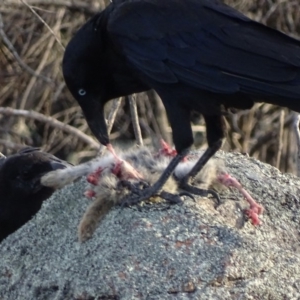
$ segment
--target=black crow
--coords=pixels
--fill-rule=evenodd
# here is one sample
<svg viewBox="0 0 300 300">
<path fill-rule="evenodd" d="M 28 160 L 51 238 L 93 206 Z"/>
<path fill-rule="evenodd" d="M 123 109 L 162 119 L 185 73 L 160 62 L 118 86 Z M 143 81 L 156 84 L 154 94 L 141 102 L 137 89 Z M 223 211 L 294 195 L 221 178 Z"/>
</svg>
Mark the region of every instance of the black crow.
<svg viewBox="0 0 300 300">
<path fill-rule="evenodd" d="M 54 191 L 54 188 L 44 187 L 40 182 L 40 178 L 45 174 L 54 170 L 65 168 L 68 164 L 52 155 L 41 151 L 37 148 L 26 147 L 18 153 L 5 158 L 1 158 L 0 163 L 0 242 L 7 236 L 15 231 L 32 218 L 38 211 L 41 207 L 43 201 L 50 197 Z"/>
<path fill-rule="evenodd" d="M 227 108 L 249 109 L 257 101 L 263 101 L 300 111 L 300 42 L 276 30 L 267 27 L 246 17 L 241 13 L 217 0 L 113 0 L 106 9 L 97 14 L 81 27 L 69 43 L 66 49 L 63 61 L 63 73 L 67 86 L 80 105 L 92 131 L 99 141 L 111 150 L 103 110 L 106 102 L 117 97 L 152 89 L 158 93 L 163 102 L 172 128 L 174 144 L 178 154 L 173 159 L 158 181 L 151 187 L 144 190 L 139 194 L 126 199 L 131 204 L 147 198 L 159 190 L 178 164 L 187 153 L 193 142 L 192 130 L 190 123 L 192 111 L 203 114 L 206 124 L 208 148 L 198 162 L 182 181 L 182 185 L 186 190 L 195 191 L 188 183 L 221 146 L 224 135 L 223 115 Z"/>
</svg>

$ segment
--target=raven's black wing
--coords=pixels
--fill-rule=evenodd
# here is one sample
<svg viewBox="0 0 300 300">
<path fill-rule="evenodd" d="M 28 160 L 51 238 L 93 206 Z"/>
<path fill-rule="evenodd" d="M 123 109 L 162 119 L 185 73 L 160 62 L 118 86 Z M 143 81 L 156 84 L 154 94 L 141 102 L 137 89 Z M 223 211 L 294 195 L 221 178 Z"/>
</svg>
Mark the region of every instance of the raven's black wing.
<svg viewBox="0 0 300 300">
<path fill-rule="evenodd" d="M 160 84 L 181 82 L 199 89 L 209 91 L 214 93 L 229 94 L 240 92 L 257 96 L 295 98 L 300 99 L 300 42 L 270 28 L 251 20 L 235 10 L 217 1 L 207 0 L 170 0 L 166 1 L 154 0 L 132 0 L 119 3 L 110 15 L 107 29 L 117 48 L 121 50 L 131 65 L 154 81 Z"/>
</svg>

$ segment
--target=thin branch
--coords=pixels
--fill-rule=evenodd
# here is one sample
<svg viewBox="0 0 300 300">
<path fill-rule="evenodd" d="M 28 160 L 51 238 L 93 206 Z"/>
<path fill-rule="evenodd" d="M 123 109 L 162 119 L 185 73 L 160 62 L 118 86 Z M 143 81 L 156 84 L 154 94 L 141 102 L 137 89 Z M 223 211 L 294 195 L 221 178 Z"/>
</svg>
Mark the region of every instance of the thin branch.
<svg viewBox="0 0 300 300">
<path fill-rule="evenodd" d="M 84 142 L 94 149 L 98 149 L 99 148 L 99 144 L 92 138 L 74 127 L 71 126 L 67 124 L 65 124 L 49 116 L 46 116 L 40 113 L 32 111 L 14 109 L 9 107 L 0 107 L 0 114 L 2 114 L 10 116 L 19 116 L 27 118 L 36 120 L 47 124 L 53 127 L 61 130 L 69 134 L 73 135 L 80 140 Z"/>
<path fill-rule="evenodd" d="M 160 132 L 156 132 L 156 134 L 161 136 L 166 142 L 170 144 L 172 141 L 171 135 L 167 132 L 167 128 L 169 125 L 169 123 L 166 115 L 164 106 L 161 100 L 154 90 L 151 90 L 147 92 L 148 99 L 148 103 L 150 107 L 153 107 L 152 111 L 155 115 L 155 118 L 158 125 L 159 131 Z"/>
<path fill-rule="evenodd" d="M 267 143 L 275 138 L 276 138 L 276 131 L 272 130 L 270 130 L 266 132 L 265 131 L 264 135 L 260 136 L 255 143 L 251 149 L 250 148 L 249 155 L 251 156 L 262 147 L 262 146 L 267 144 Z M 292 124 L 293 120 L 293 116 L 289 116 L 285 119 L 284 124 L 284 128 L 288 127 Z"/>
<path fill-rule="evenodd" d="M 107 129 L 109 135 L 111 131 L 116 117 L 118 111 L 121 103 L 122 101 L 122 97 L 121 97 L 117 99 L 114 99 L 112 105 L 111 110 L 108 117 L 107 122 Z"/>
<path fill-rule="evenodd" d="M 139 146 L 143 146 L 143 141 L 141 133 L 141 131 L 139 123 L 139 119 L 137 111 L 136 96 L 134 93 L 133 95 L 129 96 L 129 104 L 131 113 L 131 117 L 134 131 L 136 140 L 137 140 L 137 145 Z"/>
<path fill-rule="evenodd" d="M 28 7 L 31 11 L 44 25 L 51 33 L 54 37 L 57 42 L 62 48 L 64 51 L 65 49 L 65 48 L 62 44 L 60 40 L 59 40 L 54 32 L 51 28 L 42 18 L 33 8 L 32 6 L 28 4 L 25 0 L 20 0 L 24 5 Z"/>
<path fill-rule="evenodd" d="M 46 6 L 44 5 L 51 6 L 61 6 L 66 7 L 71 10 L 81 11 L 87 13 L 91 15 L 96 14 L 100 10 L 104 9 L 104 6 L 94 0 L 93 3 L 87 2 L 86 4 L 84 1 L 66 0 L 50 0 L 52 1 L 46 0 L 26 0 L 27 4 L 32 6 L 32 7 L 41 5 Z M 16 6 L 20 5 L 20 0 L 7 0 L 8 4 L 16 5 Z"/>
<path fill-rule="evenodd" d="M 36 72 L 40 73 L 47 63 L 52 50 L 54 44 L 57 39 L 55 35 L 54 31 L 59 31 L 59 29 L 61 25 L 62 19 L 65 13 L 65 8 L 60 8 L 56 16 L 56 23 L 53 30 L 51 28 L 51 34 L 53 34 L 53 38 L 50 38 L 49 42 L 46 47 L 44 54 L 40 62 L 36 71 Z M 29 82 L 21 100 L 20 107 L 22 109 L 24 109 L 26 105 L 28 97 L 29 97 L 30 93 L 36 82 L 36 78 L 32 77 Z M 49 27 L 47 24 L 47 28 Z"/>
<path fill-rule="evenodd" d="M 113 100 L 111 110 L 108 117 L 107 122 L 107 129 L 108 135 L 109 135 L 112 129 L 115 119 L 121 103 L 123 97 L 119 97 L 121 98 L 115 99 Z M 102 156 L 104 152 L 106 146 L 100 145 L 99 152 L 98 151 L 98 156 Z"/>
<path fill-rule="evenodd" d="M 20 144 L 5 140 L 6 139 L 0 139 L 0 145 L 4 146 L 6 148 L 13 149 L 14 151 L 19 150 L 25 147 L 23 146 L 25 145 Z M 0 151 L 0 160 L 3 154 Z"/>
<path fill-rule="evenodd" d="M 279 170 L 283 146 L 283 137 L 284 121 L 285 113 L 283 109 L 281 109 L 280 114 L 279 125 L 278 142 L 278 149 L 276 161 L 276 168 L 278 168 Z"/>
<path fill-rule="evenodd" d="M 36 72 L 26 64 L 23 61 L 17 52 L 12 43 L 11 43 L 4 30 L 4 26 L 3 19 L 1 13 L 0 14 L 0 35 L 2 38 L 7 47 L 14 56 L 17 61 L 21 67 L 31 75 L 41 79 L 48 83 L 52 82 L 53 81 L 49 78 L 39 74 Z"/>
<path fill-rule="evenodd" d="M 296 138 L 297 144 L 297 154 L 296 158 L 297 166 L 297 176 L 300 177 L 300 132 L 299 130 L 300 116 L 297 112 L 293 113 L 293 121 L 292 126 L 294 130 Z"/>
</svg>

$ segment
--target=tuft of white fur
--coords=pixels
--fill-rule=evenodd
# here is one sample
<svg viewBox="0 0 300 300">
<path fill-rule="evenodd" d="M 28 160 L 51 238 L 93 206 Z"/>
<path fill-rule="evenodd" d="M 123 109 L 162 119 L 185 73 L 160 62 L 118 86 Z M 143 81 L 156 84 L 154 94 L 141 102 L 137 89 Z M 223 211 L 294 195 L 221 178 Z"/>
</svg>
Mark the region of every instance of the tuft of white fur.
<svg viewBox="0 0 300 300">
<path fill-rule="evenodd" d="M 71 166 L 64 169 L 59 169 L 48 173 L 41 178 L 42 185 L 56 189 L 59 189 L 73 182 L 82 176 L 86 176 L 94 171 L 99 168 L 105 169 L 106 168 L 110 168 L 114 163 L 114 158 L 110 153 L 109 155 L 102 157 L 97 158 L 82 164 L 75 166 Z"/>
<path fill-rule="evenodd" d="M 154 184 L 159 178 L 170 162 L 172 158 L 161 154 L 154 154 L 149 148 L 144 147 L 123 152 L 120 150 L 115 152 L 120 153 L 118 158 L 110 153 L 102 157 L 96 158 L 88 162 L 79 165 L 53 171 L 48 173 L 41 178 L 41 183 L 45 186 L 51 187 L 55 189 L 59 189 L 83 176 L 93 175 L 96 180 L 88 184 L 86 194 L 93 198 L 91 205 L 88 207 L 82 218 L 78 227 L 78 232 L 79 240 L 82 242 L 90 238 L 98 225 L 112 207 L 117 204 L 127 195 L 132 192 L 128 187 L 121 184 L 121 180 L 125 180 L 134 184 L 140 185 L 143 182 L 150 186 Z M 217 177 L 220 171 L 224 168 L 223 164 L 215 159 L 211 159 L 195 177 L 190 183 L 202 189 L 206 189 L 218 182 Z M 181 161 L 175 169 L 173 176 L 170 177 L 162 188 L 163 191 L 173 194 L 178 193 L 178 182 L 189 173 L 201 155 L 194 155 L 188 156 L 187 160 Z M 118 166 L 118 172 L 116 176 L 114 167 Z M 159 196 L 150 199 L 154 201 L 160 197 Z"/>
</svg>

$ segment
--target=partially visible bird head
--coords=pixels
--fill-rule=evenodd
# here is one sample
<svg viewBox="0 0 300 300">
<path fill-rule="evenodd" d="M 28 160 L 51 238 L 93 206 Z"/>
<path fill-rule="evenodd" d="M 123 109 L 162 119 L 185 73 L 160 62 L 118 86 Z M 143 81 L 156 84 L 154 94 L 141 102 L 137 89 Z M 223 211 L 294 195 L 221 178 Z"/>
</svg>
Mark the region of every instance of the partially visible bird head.
<svg viewBox="0 0 300 300">
<path fill-rule="evenodd" d="M 66 167 L 61 162 L 52 155 L 39 151 L 35 148 L 27 148 L 22 151 L 5 159 L 1 159 L 0 164 L 0 193 L 5 195 L 8 198 L 15 195 L 20 195 L 20 197 L 24 198 L 30 195 L 34 195 L 38 193 L 43 189 L 46 189 L 40 183 L 40 178 L 45 174 L 51 171 Z"/>
<path fill-rule="evenodd" d="M 109 143 L 109 139 L 104 114 L 104 106 L 109 100 L 141 91 L 149 89 L 141 83 L 137 76 L 133 76 L 130 68 L 127 64 L 126 58 L 108 31 L 108 26 L 107 21 L 113 6 L 113 2 L 108 8 L 93 17 L 85 24 L 80 28 L 67 45 L 64 55 L 62 68 L 65 81 L 68 88 L 81 107 L 91 130 L 101 144 L 106 145 Z"/>
<path fill-rule="evenodd" d="M 25 148 L 18 153 L 5 158 L 0 158 L 0 242 L 10 234 L 18 229 L 33 217 L 39 210 L 44 200 L 50 197 L 55 189 L 43 186 L 40 181 L 41 177 L 46 173 L 59 169 L 65 168 L 68 164 L 52 155 L 41 151 L 36 148 Z"/>
</svg>

